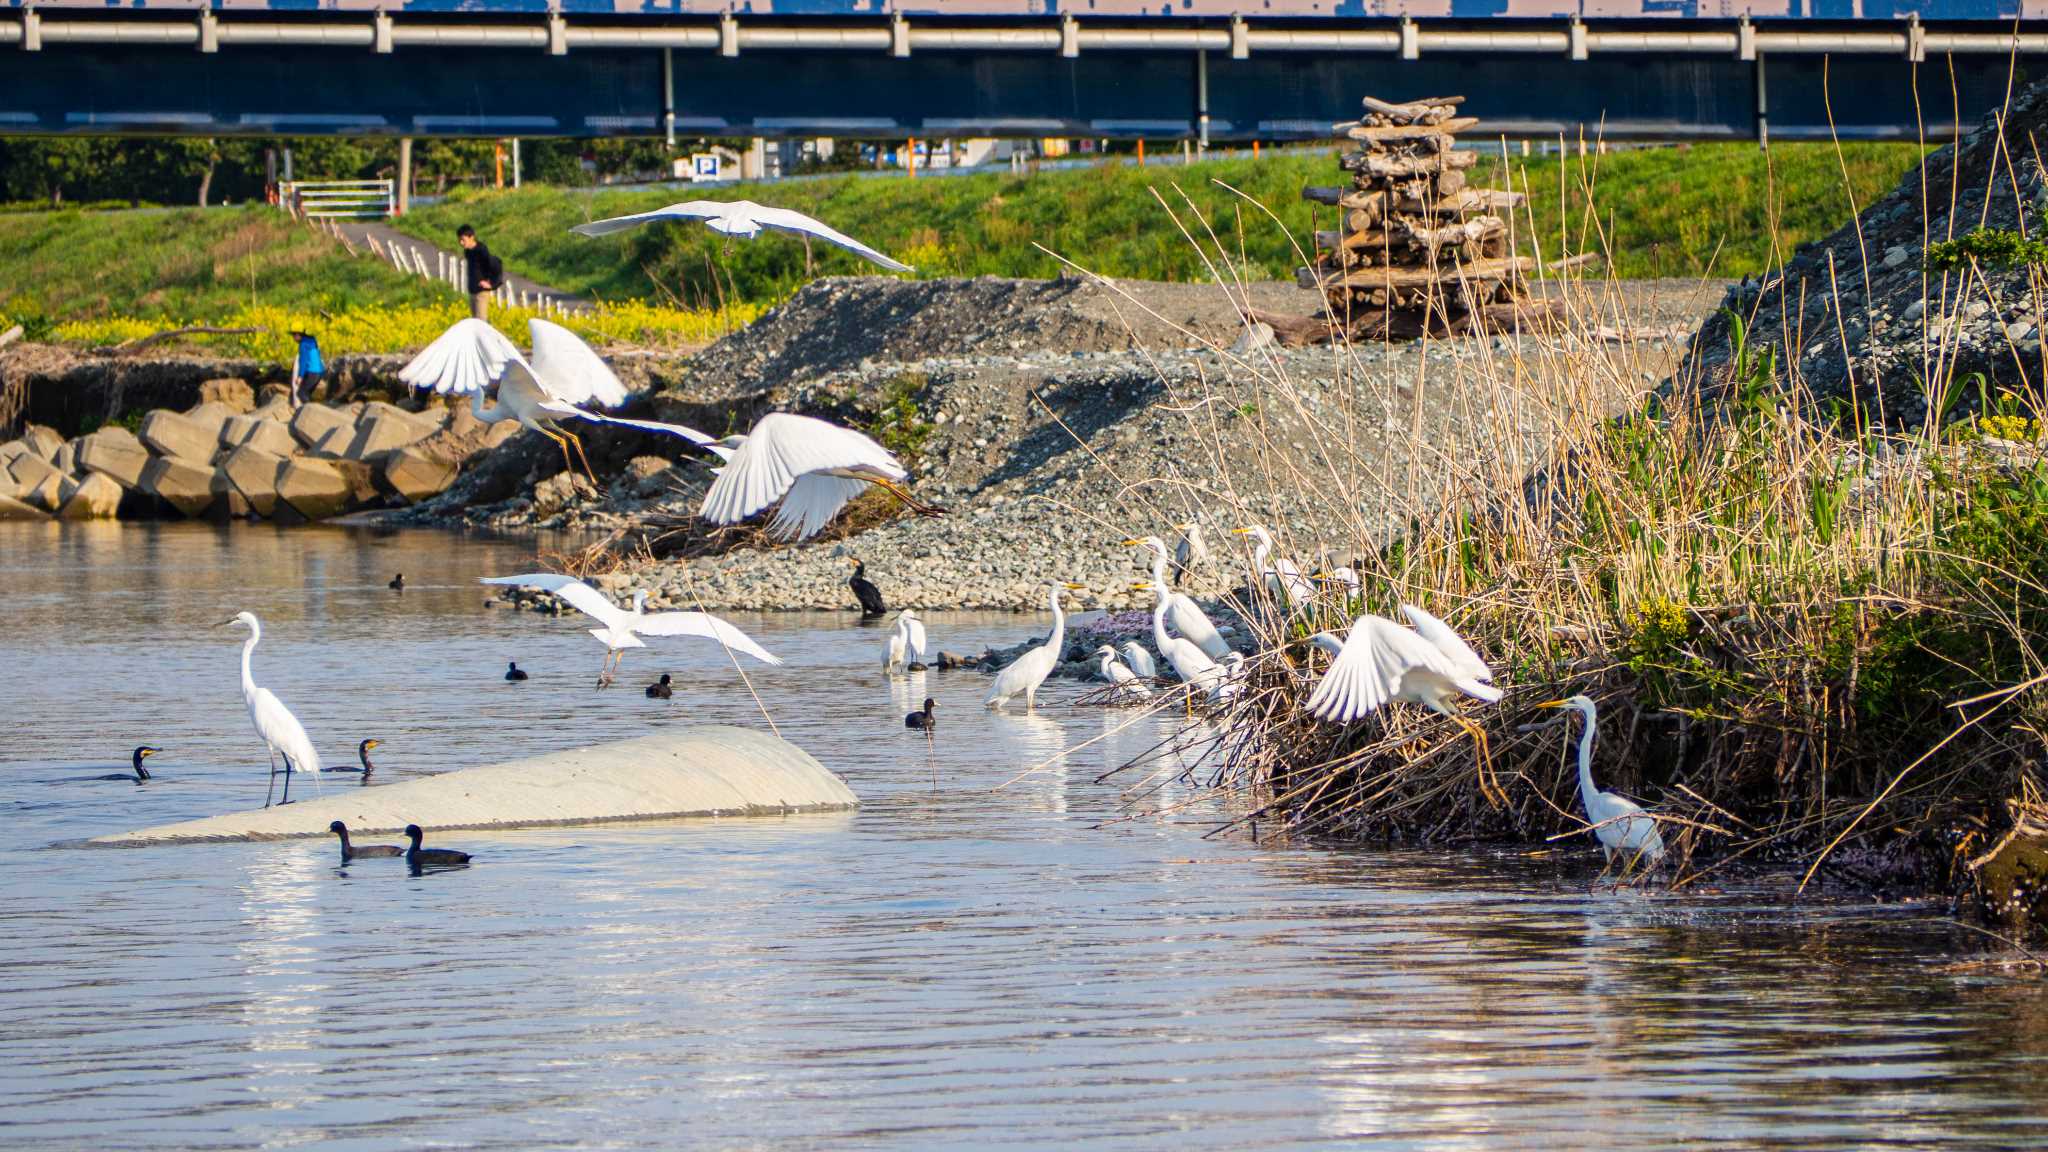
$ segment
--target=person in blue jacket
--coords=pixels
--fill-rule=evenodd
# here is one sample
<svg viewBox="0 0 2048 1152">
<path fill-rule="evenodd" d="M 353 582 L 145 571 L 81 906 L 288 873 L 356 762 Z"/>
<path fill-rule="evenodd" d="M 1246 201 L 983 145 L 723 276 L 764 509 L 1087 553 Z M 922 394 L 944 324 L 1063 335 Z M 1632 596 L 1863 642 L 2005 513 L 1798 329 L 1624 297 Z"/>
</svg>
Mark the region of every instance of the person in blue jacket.
<svg viewBox="0 0 2048 1152">
<path fill-rule="evenodd" d="M 310 334 L 294 330 L 291 334 L 297 343 L 297 355 L 294 368 L 292 394 L 294 406 L 311 398 L 324 372 L 324 363 L 317 340 Z"/>
</svg>

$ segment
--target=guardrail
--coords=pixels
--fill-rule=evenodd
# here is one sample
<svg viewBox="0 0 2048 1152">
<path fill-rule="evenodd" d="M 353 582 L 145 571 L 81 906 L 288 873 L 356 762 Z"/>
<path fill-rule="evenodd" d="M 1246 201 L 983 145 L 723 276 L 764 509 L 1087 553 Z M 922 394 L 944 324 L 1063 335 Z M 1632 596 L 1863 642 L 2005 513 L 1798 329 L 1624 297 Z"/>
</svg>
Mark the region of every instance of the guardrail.
<svg viewBox="0 0 2048 1152">
<path fill-rule="evenodd" d="M 302 218 L 308 226 L 333 238 L 352 256 L 366 256 L 387 262 L 404 275 L 414 275 L 438 283 L 466 300 L 465 268 L 463 255 L 435 248 L 431 264 L 418 244 L 393 238 L 381 242 L 373 232 L 365 232 L 353 239 L 334 217 L 315 217 L 310 214 Z M 536 290 L 514 289 L 510 284 L 502 284 L 492 297 L 499 306 L 531 309 L 545 315 L 581 315 L 590 311 L 587 306 Z M 357 239 L 367 248 L 367 254 L 357 246 Z"/>
<path fill-rule="evenodd" d="M 319 219 L 332 218 L 384 218 L 394 214 L 396 205 L 395 181 L 388 179 L 375 180 L 284 181 L 279 188 L 280 200 L 295 217 Z"/>
</svg>

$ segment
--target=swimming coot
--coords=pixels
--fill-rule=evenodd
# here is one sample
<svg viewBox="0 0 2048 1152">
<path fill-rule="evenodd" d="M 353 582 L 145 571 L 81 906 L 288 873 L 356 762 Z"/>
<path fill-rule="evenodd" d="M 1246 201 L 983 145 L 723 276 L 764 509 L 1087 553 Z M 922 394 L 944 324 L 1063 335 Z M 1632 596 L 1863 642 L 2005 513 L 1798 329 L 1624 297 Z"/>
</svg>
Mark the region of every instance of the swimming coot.
<svg viewBox="0 0 2048 1152">
<path fill-rule="evenodd" d="M 339 837 L 342 862 L 344 866 L 357 857 L 397 857 L 405 854 L 405 850 L 393 845 L 375 845 L 353 846 L 347 827 L 342 821 L 337 820 L 330 823 L 329 830 Z"/>
<path fill-rule="evenodd" d="M 935 729 L 935 699 L 927 697 L 924 701 L 922 711 L 907 714 L 905 718 L 906 728 L 924 730 L 928 733 Z"/>
<path fill-rule="evenodd" d="M 671 699 L 673 694 L 671 674 L 663 673 L 657 683 L 649 685 L 645 690 L 645 695 L 651 699 Z"/>
<path fill-rule="evenodd" d="M 466 865 L 471 859 L 470 853 L 438 848 L 429 849 L 420 847 L 424 832 L 417 824 L 409 824 L 404 831 L 411 844 L 405 854 L 409 866 L 416 872 L 424 867 Z"/>
<path fill-rule="evenodd" d="M 403 592 L 405 585 L 403 574 L 399 573 L 387 584 L 391 590 Z"/>
<path fill-rule="evenodd" d="M 504 676 L 504 680 L 514 682 L 525 681 L 529 678 L 527 672 L 518 668 L 516 662 L 508 662 L 508 669 Z"/>
</svg>

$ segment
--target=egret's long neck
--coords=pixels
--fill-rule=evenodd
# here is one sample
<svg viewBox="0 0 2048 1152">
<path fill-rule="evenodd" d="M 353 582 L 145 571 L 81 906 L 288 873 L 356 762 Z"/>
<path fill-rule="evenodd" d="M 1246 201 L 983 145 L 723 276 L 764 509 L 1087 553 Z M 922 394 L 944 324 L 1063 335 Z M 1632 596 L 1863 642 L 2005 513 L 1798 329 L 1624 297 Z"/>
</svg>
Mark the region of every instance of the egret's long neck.
<svg viewBox="0 0 2048 1152">
<path fill-rule="evenodd" d="M 1584 730 L 1579 741 L 1578 756 L 1579 779 L 1583 802 L 1590 808 L 1590 798 L 1597 793 L 1591 770 L 1591 757 L 1597 723 L 1595 715 L 1589 708 L 1581 711 L 1584 722 Z"/>
<path fill-rule="evenodd" d="M 1167 587 L 1166 578 L 1167 558 L 1163 550 L 1153 550 L 1152 576 L 1153 582 L 1163 589 Z"/>
<path fill-rule="evenodd" d="M 254 696 L 256 689 L 252 671 L 252 654 L 260 639 L 260 627 L 252 623 L 252 632 L 243 649 L 241 663 L 241 679 L 245 698 Z"/>
<path fill-rule="evenodd" d="M 1054 619 L 1054 626 L 1045 647 L 1057 656 L 1064 648 L 1064 637 L 1065 619 L 1060 600 L 1060 589 L 1056 586 L 1051 593 L 1050 606 Z"/>
<path fill-rule="evenodd" d="M 480 387 L 472 395 L 472 411 L 479 421 L 486 423 L 495 423 L 507 418 L 508 414 L 501 405 L 495 403 L 487 409 L 486 404 L 485 389 Z"/>
<path fill-rule="evenodd" d="M 1257 542 L 1253 558 L 1253 566 L 1255 570 L 1263 571 L 1273 547 L 1271 540 L 1263 533 L 1262 533 L 1255 537 Z"/>
<path fill-rule="evenodd" d="M 1164 585 L 1156 585 L 1157 598 L 1153 615 L 1153 628 L 1155 644 L 1163 654 L 1167 648 L 1168 635 L 1165 624 L 1165 617 L 1169 604 L 1169 595 L 1166 591 Z"/>
</svg>

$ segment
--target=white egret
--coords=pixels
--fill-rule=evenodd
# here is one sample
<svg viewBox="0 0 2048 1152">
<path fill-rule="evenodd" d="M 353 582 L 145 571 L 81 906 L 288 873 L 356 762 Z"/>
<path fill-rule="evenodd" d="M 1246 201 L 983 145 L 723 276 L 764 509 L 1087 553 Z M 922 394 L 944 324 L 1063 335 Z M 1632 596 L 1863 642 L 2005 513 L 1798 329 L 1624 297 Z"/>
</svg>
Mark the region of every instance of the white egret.
<svg viewBox="0 0 2048 1152">
<path fill-rule="evenodd" d="M 626 649 L 645 646 L 638 636 L 696 636 L 708 638 L 773 666 L 783 663 L 733 625 L 708 613 L 692 611 L 645 613 L 646 591 L 635 590 L 631 612 L 621 609 L 597 589 L 571 577 L 552 573 L 536 573 L 479 580 L 483 583 L 524 587 L 554 594 L 602 625 L 588 631 L 608 647 L 597 686 L 608 686 Z"/>
<path fill-rule="evenodd" d="M 898 614 L 894 631 L 887 642 L 883 667 L 885 675 L 894 676 L 905 670 L 909 660 L 923 661 L 926 649 L 926 633 L 923 623 L 913 610 L 905 609 Z"/>
<path fill-rule="evenodd" d="M 1134 590 L 1155 592 L 1157 596 L 1152 621 L 1154 645 L 1181 680 L 1206 693 L 1213 694 L 1225 681 L 1225 671 L 1195 643 L 1185 638 L 1171 635 L 1166 626 L 1172 595 L 1163 583 L 1141 582 L 1133 585 Z"/>
<path fill-rule="evenodd" d="M 1580 793 L 1585 812 L 1610 868 L 1618 854 L 1623 858 L 1624 873 L 1640 862 L 1653 867 L 1665 855 L 1665 848 L 1654 819 L 1635 803 L 1614 793 L 1602 791 L 1595 786 L 1591 771 L 1591 755 L 1597 728 L 1597 714 L 1594 702 L 1583 694 L 1537 704 L 1538 708 L 1568 708 L 1579 712 L 1585 723 L 1578 747 L 1578 769 Z"/>
<path fill-rule="evenodd" d="M 1122 698 L 1148 698 L 1153 694 L 1134 671 L 1119 660 L 1117 651 L 1113 646 L 1105 644 L 1096 650 L 1097 675 L 1115 686 L 1115 696 Z"/>
<path fill-rule="evenodd" d="M 277 761 L 283 758 L 285 782 L 283 803 L 289 803 L 290 777 L 295 772 L 314 772 L 316 783 L 321 767 L 317 751 L 301 723 L 275 695 L 253 681 L 252 654 L 261 638 L 261 626 L 256 616 L 244 610 L 218 626 L 246 625 L 251 632 L 243 647 L 241 662 L 241 687 L 252 721 L 270 756 L 273 788 L 278 774 Z"/>
<path fill-rule="evenodd" d="M 671 205 L 652 211 L 596 221 L 572 227 L 571 231 L 587 236 L 601 236 L 649 223 L 696 221 L 725 236 L 752 239 L 765 228 L 822 239 L 888 269 L 907 273 L 915 270 L 803 213 L 746 201 L 727 202 L 699 200 Z"/>
<path fill-rule="evenodd" d="M 1358 599 L 1361 591 L 1361 582 L 1355 570 L 1348 566 L 1342 566 L 1332 569 L 1318 572 L 1309 577 L 1313 581 L 1341 587 L 1345 603 Z"/>
<path fill-rule="evenodd" d="M 1166 590 L 1169 617 L 1175 631 L 1195 644 L 1212 660 L 1219 660 L 1231 649 L 1216 627 L 1198 605 L 1187 595 L 1171 592 L 1165 578 L 1168 551 L 1163 541 L 1154 535 L 1124 541 L 1125 546 L 1144 546 L 1152 551 L 1152 583 Z"/>
<path fill-rule="evenodd" d="M 1283 557 L 1268 559 L 1274 549 L 1274 543 L 1266 528 L 1260 525 L 1233 529 L 1235 534 L 1251 536 L 1256 542 L 1252 565 L 1255 576 L 1262 579 L 1269 594 L 1289 610 L 1305 605 L 1313 598 L 1314 586 L 1293 562 Z"/>
<path fill-rule="evenodd" d="M 579 438 L 555 423 L 563 417 L 606 420 L 581 406 L 593 403 L 607 407 L 624 402 L 627 389 L 597 354 L 569 330 L 537 317 L 529 321 L 532 359 L 523 358 L 514 344 L 485 321 L 467 317 L 454 324 L 403 367 L 398 376 L 410 386 L 447 394 L 471 393 L 474 416 L 487 424 L 511 420 L 552 440 L 562 449 L 566 468 L 574 469 L 568 452 L 572 443 L 594 485 L 596 481 Z M 495 383 L 496 401 L 486 408 L 485 391 Z"/>
<path fill-rule="evenodd" d="M 1053 616 L 1053 627 L 1047 640 L 1039 646 L 1027 651 L 998 673 L 991 691 L 984 704 L 990 709 L 1001 709 L 1011 697 L 1021 694 L 1026 698 L 1027 713 L 1035 708 L 1035 693 L 1059 661 L 1065 647 L 1065 617 L 1060 601 L 1062 589 L 1085 590 L 1085 585 L 1069 582 L 1052 584 L 1050 594 L 1050 610 Z"/>
<path fill-rule="evenodd" d="M 1209 561 L 1209 551 L 1198 519 L 1177 526 L 1181 534 L 1174 549 L 1175 578 L 1177 582 L 1185 579 L 1188 571 L 1198 565 L 1206 565 Z"/>
<path fill-rule="evenodd" d="M 1320 720 L 1347 725 L 1396 701 L 1416 702 L 1450 719 L 1473 737 L 1480 751 L 1480 783 L 1490 803 L 1502 798 L 1489 777 L 1487 740 L 1483 729 L 1459 713 L 1455 699 L 1461 694 L 1489 703 L 1499 701 L 1503 693 L 1491 686 L 1492 672 L 1467 643 L 1439 619 L 1411 604 L 1400 609 L 1414 625 L 1413 630 L 1372 613 L 1357 617 L 1345 639 L 1325 631 L 1309 638 L 1312 644 L 1335 655 L 1332 665 L 1312 693 L 1306 708 Z"/>
<path fill-rule="evenodd" d="M 1134 639 L 1126 642 L 1119 648 L 1119 653 L 1127 665 L 1142 679 L 1149 680 L 1158 678 L 1158 670 L 1152 654 Z"/>
</svg>

